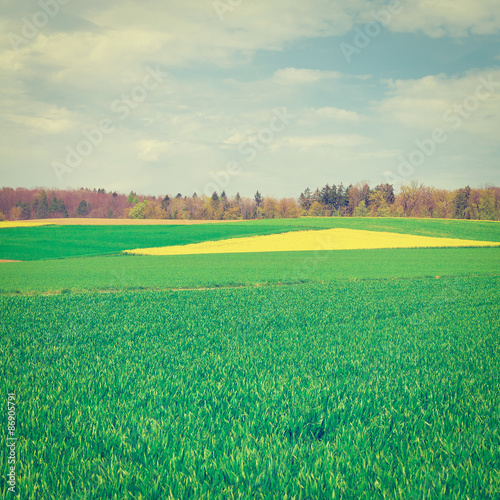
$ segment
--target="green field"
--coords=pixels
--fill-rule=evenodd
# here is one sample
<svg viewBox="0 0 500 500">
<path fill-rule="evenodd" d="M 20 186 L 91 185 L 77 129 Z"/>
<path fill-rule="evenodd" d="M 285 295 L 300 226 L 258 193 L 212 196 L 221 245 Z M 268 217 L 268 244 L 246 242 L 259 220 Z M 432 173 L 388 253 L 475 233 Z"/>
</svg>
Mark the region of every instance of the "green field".
<svg viewBox="0 0 500 500">
<path fill-rule="evenodd" d="M 454 498 L 497 499 L 500 495 L 500 404 L 499 277 L 463 278 L 439 280 L 422 279 L 221 290 L 70 295 L 1 298 L 2 393 L 15 392 L 18 409 L 17 436 L 19 499 L 63 499 L 323 498 L 366 499 Z M 0 489 L 7 499 L 5 479 Z"/>
<path fill-rule="evenodd" d="M 327 282 L 342 280 L 349 280 L 482 275 L 498 275 L 500 271 L 500 248 L 443 248 L 439 249 L 392 249 L 321 251 L 315 252 L 281 252 L 233 254 L 163 256 L 109 256 L 12 263 L 0 264 L 0 293 L 14 293 L 104 290 L 122 290 L 220 287 L 227 286 Z"/>
<path fill-rule="evenodd" d="M 500 225 L 482 222 L 391 219 L 335 219 L 331 218 L 256 222 L 199 226 L 135 227 L 91 227 L 0 229 L 2 258 L 12 258 L 13 249 L 30 262 L 0 264 L 1 381 L 3 394 L 15 393 L 16 411 L 17 495 L 8 494 L 5 471 L 0 482 L 1 497 L 21 499 L 277 499 L 499 499 L 500 491 L 500 248 L 403 249 L 166 256 L 111 255 L 144 238 L 162 245 L 308 228 L 344 227 L 500 242 Z M 0 455 L 6 465 L 8 448 L 3 446 Z"/>
<path fill-rule="evenodd" d="M 200 243 L 204 241 L 270 234 L 298 230 L 344 228 L 391 232 L 429 236 L 500 242 L 500 223 L 481 221 L 379 218 L 302 218 L 236 222 L 224 224 L 204 224 L 189 226 L 53 226 L 18 228 L 0 228 L 0 259 L 23 260 L 35 260 L 111 254 L 134 248 L 155 247 Z"/>
</svg>

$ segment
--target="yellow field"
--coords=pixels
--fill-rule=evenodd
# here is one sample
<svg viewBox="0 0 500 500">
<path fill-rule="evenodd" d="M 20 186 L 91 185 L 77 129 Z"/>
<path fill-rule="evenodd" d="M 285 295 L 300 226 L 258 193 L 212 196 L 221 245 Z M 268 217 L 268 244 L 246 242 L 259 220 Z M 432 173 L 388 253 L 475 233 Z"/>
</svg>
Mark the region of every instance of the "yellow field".
<svg viewBox="0 0 500 500">
<path fill-rule="evenodd" d="M 0 228 L 27 227 L 49 225 L 189 225 L 198 224 L 219 223 L 242 222 L 240 221 L 218 220 L 192 220 L 170 219 L 114 219 L 92 218 L 55 218 L 53 219 L 42 219 L 22 221 L 0 221 Z"/>
<path fill-rule="evenodd" d="M 201 243 L 167 247 L 126 250 L 125 253 L 145 255 L 176 255 L 199 254 L 264 252 L 293 251 L 341 250 L 362 249 L 408 248 L 443 247 L 461 247 L 500 246 L 500 243 L 444 238 L 428 237 L 404 234 L 335 228 L 326 230 L 289 232 L 281 234 L 228 239 L 219 241 L 210 241 Z"/>
<path fill-rule="evenodd" d="M 25 221 L 0 221 L 0 228 L 5 228 L 26 227 L 30 227 L 41 226 L 46 225 L 51 223 L 45 221 L 45 222 L 33 220 L 27 220 Z"/>
</svg>

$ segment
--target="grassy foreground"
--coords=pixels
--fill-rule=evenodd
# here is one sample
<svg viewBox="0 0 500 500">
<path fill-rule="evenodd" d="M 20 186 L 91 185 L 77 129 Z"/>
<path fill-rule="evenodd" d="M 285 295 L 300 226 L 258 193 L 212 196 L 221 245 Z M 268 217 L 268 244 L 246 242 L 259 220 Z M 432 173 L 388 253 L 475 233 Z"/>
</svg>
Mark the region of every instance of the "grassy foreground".
<svg viewBox="0 0 500 500">
<path fill-rule="evenodd" d="M 288 252 L 171 256 L 116 256 L 67 259 L 47 261 L 8 263 L 0 264 L 0 293 L 21 293 L 59 291 L 150 289 L 211 287 L 263 284 L 321 282 L 348 280 L 481 275 L 500 275 L 500 248 L 443 248 L 438 249 L 394 249 L 305 252 Z"/>
<path fill-rule="evenodd" d="M 224 290 L 118 293 L 0 298 L 0 330 L 2 350 L 2 393 L 15 392 L 17 405 L 18 496 L 23 499 L 188 499 L 229 498 L 458 499 L 496 499 L 500 497 L 500 391 L 500 277 L 375 281 Z M 1 479 L 0 492 L 7 498 L 5 478 Z M 7 448 L 0 450 L 5 465 Z"/>
</svg>

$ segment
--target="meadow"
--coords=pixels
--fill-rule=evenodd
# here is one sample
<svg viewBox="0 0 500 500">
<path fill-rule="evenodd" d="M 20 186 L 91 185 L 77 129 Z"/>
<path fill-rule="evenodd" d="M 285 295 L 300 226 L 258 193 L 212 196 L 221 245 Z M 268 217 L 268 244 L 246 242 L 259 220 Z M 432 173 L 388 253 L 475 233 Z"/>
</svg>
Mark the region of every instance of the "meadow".
<svg viewBox="0 0 500 500">
<path fill-rule="evenodd" d="M 299 283 L 324 283 L 341 280 L 391 279 L 425 277 L 429 278 L 480 275 L 490 276 L 500 274 L 500 248 L 441 248 L 437 249 L 392 249 L 295 252 L 161 256 L 103 256 L 0 264 L 0 294 L 27 293 L 76 293 L 88 291 L 157 290 L 176 288 L 198 288 L 275 285 Z"/>
<path fill-rule="evenodd" d="M 0 320 L 2 392 L 17 394 L 17 457 L 18 499 L 269 499 L 496 499 L 500 497 L 500 248 L 425 248 L 157 256 L 116 255 L 120 247 L 150 235 L 159 245 L 197 242 L 308 228 L 320 229 L 350 222 L 350 228 L 500 242 L 499 224 L 462 221 L 360 219 L 303 219 L 185 227 L 133 228 L 130 234 L 97 232 L 94 240 L 86 226 L 45 233 L 37 226 L 22 235 L 2 228 L 3 258 L 12 258 L 7 240 L 30 261 L 0 264 Z M 43 249 L 55 244 L 57 258 L 49 259 Z M 0 481 L 0 494 L 8 496 L 5 475 Z M 1 447 L 2 464 L 7 462 L 8 447 Z M 99 255 L 90 255 L 94 241 Z M 33 241 L 46 244 L 34 249 Z"/>
<path fill-rule="evenodd" d="M 222 290 L 118 293 L 1 298 L 3 394 L 14 391 L 18 400 L 18 499 L 70 499 L 315 498 L 371 499 L 378 498 L 475 498 L 494 499 L 500 496 L 500 404 L 499 277 L 461 278 L 442 280 L 415 279 Z M 6 497 L 5 480 L 0 489 Z"/>
</svg>

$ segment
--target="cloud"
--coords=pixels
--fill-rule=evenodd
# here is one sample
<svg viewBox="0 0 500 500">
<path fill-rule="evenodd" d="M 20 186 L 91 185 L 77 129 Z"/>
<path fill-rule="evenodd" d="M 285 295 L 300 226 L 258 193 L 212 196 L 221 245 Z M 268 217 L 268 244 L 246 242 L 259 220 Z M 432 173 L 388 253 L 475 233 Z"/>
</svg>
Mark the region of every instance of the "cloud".
<svg viewBox="0 0 500 500">
<path fill-rule="evenodd" d="M 283 145 L 289 148 L 297 149 L 301 152 L 306 152 L 312 149 L 319 148 L 353 148 L 365 144 L 370 141 L 361 135 L 355 134 L 322 134 L 324 135 L 304 136 L 294 136 L 288 137 L 280 141 Z"/>
<path fill-rule="evenodd" d="M 324 79 L 337 79 L 342 77 L 341 73 L 334 71 L 325 71 L 306 69 L 299 69 L 291 67 L 290 68 L 280 69 L 275 72 L 273 78 L 274 81 L 279 84 L 299 84 L 297 85 L 315 83 Z"/>
<path fill-rule="evenodd" d="M 496 0 L 482 0 L 475 2 L 468 0 L 414 0 L 407 2 L 397 0 L 394 4 L 398 6 L 399 13 L 392 14 L 388 27 L 391 31 L 412 33 L 421 32 L 428 36 L 435 38 L 444 37 L 464 37 L 472 35 L 486 35 L 498 33 L 500 29 L 500 3 Z M 387 9 L 379 5 L 378 9 L 372 11 L 383 11 L 387 13 Z M 365 11 L 365 19 L 369 13 Z"/>
<path fill-rule="evenodd" d="M 349 122 L 353 122 L 355 123 L 360 121 L 364 118 L 361 115 L 354 111 L 347 110 L 334 107 L 321 107 L 323 108 L 313 109 L 307 110 L 311 116 L 315 119 L 322 119 L 336 121 Z"/>
<path fill-rule="evenodd" d="M 431 130 L 436 127 L 445 129 L 456 128 L 474 134 L 480 134 L 491 137 L 495 136 L 500 125 L 500 69 L 493 68 L 489 70 L 480 71 L 474 70 L 462 76 L 448 76 L 443 74 L 434 76 L 429 76 L 416 80 L 386 80 L 385 83 L 389 88 L 390 97 L 382 100 L 375 104 L 374 109 L 387 123 L 391 121 L 412 129 Z"/>
<path fill-rule="evenodd" d="M 394 70 L 384 75 L 384 61 L 373 61 L 373 66 L 347 68 L 331 53 L 339 46 L 336 37 L 351 33 L 355 23 L 367 22 L 387 3 L 359 0 L 344 2 L 337 0 L 287 0 L 285 10 L 282 3 L 244 0 L 219 18 L 211 0 L 196 3 L 177 0 L 87 0 L 83 2 L 71 1 L 15 51 L 6 36 L 0 39 L 0 139 L 3 182 L 23 184 L 27 178 L 34 185 L 54 185 L 51 162 L 64 160 L 68 146 L 74 147 L 83 139 L 82 128 L 96 128 L 103 118 L 111 118 L 115 129 L 67 178 L 68 185 L 99 185 L 108 189 L 156 189 L 160 183 L 187 192 L 211 172 L 222 172 L 228 161 L 241 161 L 237 147 L 268 127 L 275 109 L 284 107 L 297 118 L 260 152 L 253 166 L 243 172 L 242 178 L 268 179 L 277 183 L 268 190 L 286 189 L 289 196 L 296 189 L 278 178 L 282 174 L 299 189 L 309 173 L 305 165 L 314 164 L 319 179 L 329 175 L 332 160 L 339 175 L 369 177 L 365 171 L 394 170 L 393 157 L 441 122 L 449 106 L 461 105 L 475 88 L 480 70 L 454 76 L 426 73 L 427 54 L 418 61 L 394 60 Z M 486 0 L 473 4 L 411 0 L 389 24 L 388 31 L 420 33 L 435 37 L 465 37 L 470 34 L 496 32 L 499 22 L 497 1 Z M 498 101 L 497 92 L 461 124 L 460 133 L 476 139 L 458 141 L 456 154 L 469 158 L 479 136 L 484 143 L 482 151 L 497 159 Z M 38 3 L 3 0 L 0 29 L 4 33 L 21 33 L 24 18 L 31 20 L 40 7 Z M 162 81 L 137 101 L 130 100 L 135 88 L 142 85 L 149 67 L 161 69 Z M 127 116 L 122 119 L 112 104 L 129 102 Z M 419 65 L 413 74 L 427 74 L 425 78 L 408 79 L 403 69 Z M 242 182 L 237 189 L 258 189 Z M 299 170 L 304 177 L 291 179 Z"/>
</svg>

